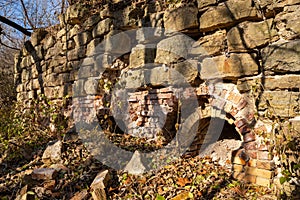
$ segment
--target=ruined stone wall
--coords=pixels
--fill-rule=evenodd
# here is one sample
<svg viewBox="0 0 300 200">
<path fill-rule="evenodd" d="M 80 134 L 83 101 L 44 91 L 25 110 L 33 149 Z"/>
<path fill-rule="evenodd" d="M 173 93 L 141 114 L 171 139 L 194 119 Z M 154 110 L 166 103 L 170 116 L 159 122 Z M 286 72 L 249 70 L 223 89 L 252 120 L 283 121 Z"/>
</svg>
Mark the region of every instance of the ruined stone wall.
<svg viewBox="0 0 300 200">
<path fill-rule="evenodd" d="M 204 119 L 221 116 L 231 124 L 235 125 L 237 132 L 242 136 L 243 144 L 240 149 L 234 152 L 233 163 L 234 176 L 261 185 L 270 185 L 275 174 L 273 154 L 270 148 L 272 141 L 270 136 L 274 131 L 274 119 L 290 121 L 294 127 L 299 127 L 300 103 L 299 85 L 300 81 L 300 0 L 267 1 L 237 0 L 218 1 L 214 0 L 199 0 L 191 3 L 172 4 L 161 1 L 135 2 L 122 1 L 105 5 L 93 15 L 86 15 L 91 8 L 78 5 L 71 6 L 64 15 L 60 16 L 61 26 L 47 30 L 38 30 L 32 34 L 31 39 L 15 58 L 15 77 L 19 101 L 27 102 L 43 94 L 50 99 L 59 102 L 66 97 L 72 101 L 73 119 L 99 120 L 104 129 L 112 130 L 112 116 L 130 124 L 127 130 L 136 136 L 151 138 L 157 137 L 151 131 L 165 128 L 172 138 L 180 126 L 191 127 L 198 121 L 200 126 L 208 126 Z M 197 99 L 198 106 L 188 112 L 192 117 L 185 116 L 178 122 L 178 109 L 194 103 L 188 99 Z M 197 154 L 205 139 L 198 133 L 188 152 Z M 159 126 L 159 115 L 152 111 L 156 105 L 166 117 L 168 123 Z M 122 103 L 129 112 L 124 114 L 124 109 L 118 109 Z M 142 135 L 132 132 L 142 129 Z M 118 88 L 119 93 L 113 94 L 114 88 Z M 178 105 L 183 101 L 185 105 Z M 153 27 L 149 29 L 140 27 Z"/>
</svg>

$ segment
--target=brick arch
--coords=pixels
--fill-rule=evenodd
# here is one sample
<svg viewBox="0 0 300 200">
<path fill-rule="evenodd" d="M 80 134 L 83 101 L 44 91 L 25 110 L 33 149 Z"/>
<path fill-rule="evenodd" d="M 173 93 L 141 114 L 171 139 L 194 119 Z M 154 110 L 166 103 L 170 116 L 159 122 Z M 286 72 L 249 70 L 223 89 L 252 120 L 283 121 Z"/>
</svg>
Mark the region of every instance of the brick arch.
<svg viewBox="0 0 300 200">
<path fill-rule="evenodd" d="M 208 97 L 209 106 L 222 110 L 226 113 L 226 120 L 230 121 L 234 124 L 237 131 L 241 136 L 243 142 L 241 148 L 233 152 L 233 157 L 232 161 L 233 167 L 233 177 L 242 180 L 262 185 L 270 185 L 272 179 L 274 175 L 273 169 L 274 167 L 268 144 L 261 144 L 260 135 L 267 132 L 267 128 L 264 123 L 255 120 L 255 107 L 250 98 L 246 95 L 240 93 L 234 84 L 221 83 L 208 86 L 205 82 L 197 88 L 197 96 Z M 200 116 L 204 117 L 203 112 Z"/>
</svg>

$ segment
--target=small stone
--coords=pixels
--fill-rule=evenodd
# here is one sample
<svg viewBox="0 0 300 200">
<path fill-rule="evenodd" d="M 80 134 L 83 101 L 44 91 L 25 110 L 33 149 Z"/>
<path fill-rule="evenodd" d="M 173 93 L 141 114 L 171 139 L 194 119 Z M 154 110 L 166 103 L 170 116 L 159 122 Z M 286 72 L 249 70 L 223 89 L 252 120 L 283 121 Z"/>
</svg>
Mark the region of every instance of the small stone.
<svg viewBox="0 0 300 200">
<path fill-rule="evenodd" d="M 91 189 L 92 196 L 94 200 L 106 200 L 107 198 L 106 194 L 105 189 L 107 186 L 110 179 L 110 175 L 108 170 L 106 170 L 99 173 L 98 174 L 92 183 L 90 187 Z"/>
<path fill-rule="evenodd" d="M 74 196 L 69 200 L 87 200 L 89 196 L 89 194 L 87 190 L 86 189 L 75 193 Z"/>
<path fill-rule="evenodd" d="M 142 174 L 144 173 L 146 169 L 141 160 L 141 154 L 137 151 L 135 151 L 131 159 L 128 163 L 124 169 L 124 171 L 126 171 L 131 174 L 138 175 Z"/>
<path fill-rule="evenodd" d="M 53 142 L 49 142 L 47 147 L 43 154 L 42 159 L 42 160 L 45 164 L 60 163 L 61 161 L 61 156 L 62 142 L 60 141 L 51 141 Z"/>
<path fill-rule="evenodd" d="M 57 171 L 55 169 L 51 168 L 40 168 L 33 170 L 32 175 L 31 173 L 32 179 L 39 180 L 49 180 L 54 179 L 57 173 Z"/>
</svg>

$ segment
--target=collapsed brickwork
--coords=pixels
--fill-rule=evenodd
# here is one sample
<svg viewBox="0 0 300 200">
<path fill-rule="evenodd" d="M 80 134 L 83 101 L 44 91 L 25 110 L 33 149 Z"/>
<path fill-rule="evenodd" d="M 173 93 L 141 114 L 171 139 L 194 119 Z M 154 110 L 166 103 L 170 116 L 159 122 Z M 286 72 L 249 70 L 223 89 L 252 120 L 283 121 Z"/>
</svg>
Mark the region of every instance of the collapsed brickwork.
<svg viewBox="0 0 300 200">
<path fill-rule="evenodd" d="M 210 140 L 205 134 L 210 121 L 205 120 L 222 116 L 229 124 L 233 124 L 243 140 L 243 145 L 233 152 L 233 173 L 235 177 L 262 185 L 270 185 L 275 175 L 274 161 L 271 149 L 272 140 L 269 135 L 274 132 L 272 119 L 290 120 L 295 129 L 300 126 L 297 118 L 300 114 L 300 94 L 299 89 L 300 73 L 300 0 L 269 1 L 235 0 L 220 1 L 214 0 L 200 0 L 184 4 L 168 4 L 161 1 L 135 2 L 121 1 L 105 5 L 93 16 L 86 16 L 90 7 L 72 5 L 60 19 L 61 23 L 57 30 L 38 30 L 32 34 L 31 39 L 16 57 L 15 63 L 15 77 L 19 101 L 28 102 L 41 94 L 59 103 L 67 96 L 72 100 L 72 116 L 75 121 L 83 119 L 90 123 L 96 118 L 104 129 L 113 130 L 114 125 L 123 126 L 117 120 L 126 121 L 124 130 L 138 137 L 155 138 L 160 135 L 170 139 L 174 138 L 180 126 L 191 127 L 197 124 L 198 132 L 187 153 L 197 155 L 202 145 Z M 186 107 L 189 115 L 178 120 L 182 106 L 192 104 L 196 98 L 197 108 Z M 119 93 L 113 94 L 117 87 Z M 110 121 L 114 117 L 116 122 Z M 154 27 L 149 29 L 141 27 Z"/>
</svg>

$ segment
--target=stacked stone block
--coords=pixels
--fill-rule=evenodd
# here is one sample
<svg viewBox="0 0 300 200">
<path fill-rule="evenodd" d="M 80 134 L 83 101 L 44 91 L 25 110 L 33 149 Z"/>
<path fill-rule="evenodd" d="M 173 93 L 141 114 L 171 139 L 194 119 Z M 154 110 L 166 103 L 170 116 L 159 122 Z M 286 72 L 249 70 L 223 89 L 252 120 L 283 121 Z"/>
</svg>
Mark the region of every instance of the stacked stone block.
<svg viewBox="0 0 300 200">
<path fill-rule="evenodd" d="M 182 85 L 182 76 L 187 84 L 193 88 L 192 93 L 198 98 L 199 108 L 192 111 L 194 122 L 212 116 L 211 109 L 226 111 L 226 120 L 234 124 L 243 139 L 243 146 L 234 153 L 233 166 L 234 176 L 261 185 L 270 185 L 274 176 L 274 165 L 270 138 L 265 137 L 273 132 L 268 122 L 273 118 L 290 119 L 296 124 L 300 111 L 299 73 L 300 69 L 299 28 L 299 0 L 268 1 L 236 0 L 219 1 L 213 0 L 199 0 L 184 4 L 166 5 L 157 1 L 133 3 L 118 2 L 112 6 L 107 4 L 96 14 L 88 16 L 87 8 L 76 5 L 69 7 L 66 13 L 60 17 L 61 25 L 44 30 L 37 30 L 15 58 L 15 77 L 19 101 L 27 101 L 35 98 L 42 93 L 50 99 L 60 101 L 66 96 L 73 97 L 73 118 L 95 120 L 99 114 L 112 116 L 111 97 L 112 89 L 107 87 L 115 84 L 124 77 L 135 77 L 132 81 L 124 83 L 127 88 L 134 88 L 128 100 L 131 124 L 130 132 L 144 126 L 148 132 L 159 127 L 156 122 L 145 123 L 149 115 L 145 112 L 151 112 L 151 102 L 157 100 L 162 110 L 167 110 L 166 114 L 169 121 L 164 126 L 172 130 L 177 113 L 176 100 L 170 91 L 160 91 L 168 87 L 166 83 L 177 86 Z M 116 40 L 109 40 L 115 35 L 125 30 L 138 29 L 135 42 L 125 32 Z M 197 152 L 203 141 L 203 135 L 199 134 L 190 148 L 190 152 Z M 106 54 L 96 46 L 107 38 Z M 152 90 L 141 90 L 144 82 L 152 84 Z M 204 130 L 208 123 L 203 123 L 197 132 Z M 150 33 L 144 26 L 154 27 Z M 104 69 L 99 71 L 99 62 Z M 151 68 L 144 66 L 151 64 Z M 175 74 L 174 70 L 182 75 Z"/>
</svg>

